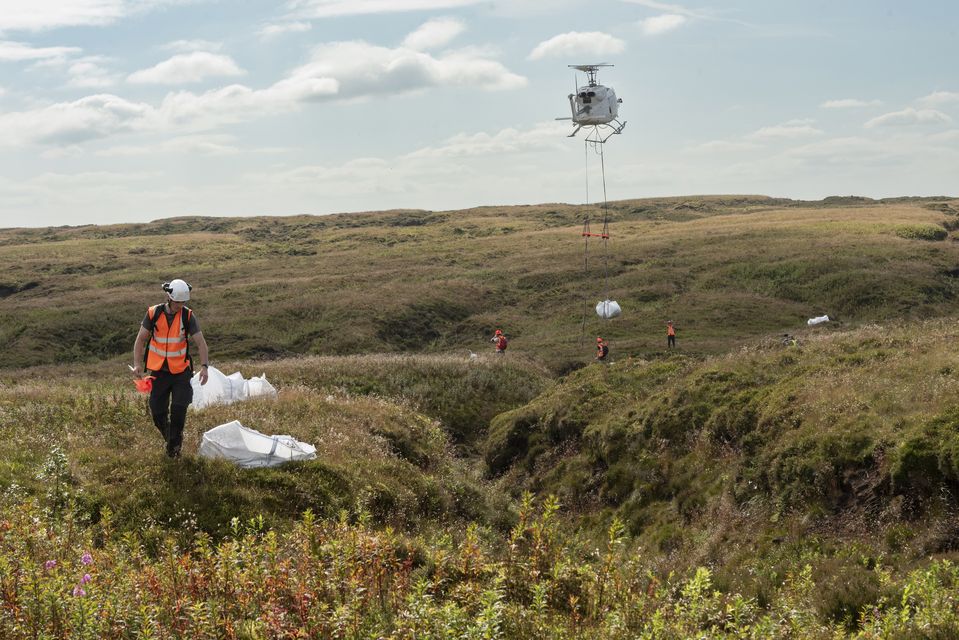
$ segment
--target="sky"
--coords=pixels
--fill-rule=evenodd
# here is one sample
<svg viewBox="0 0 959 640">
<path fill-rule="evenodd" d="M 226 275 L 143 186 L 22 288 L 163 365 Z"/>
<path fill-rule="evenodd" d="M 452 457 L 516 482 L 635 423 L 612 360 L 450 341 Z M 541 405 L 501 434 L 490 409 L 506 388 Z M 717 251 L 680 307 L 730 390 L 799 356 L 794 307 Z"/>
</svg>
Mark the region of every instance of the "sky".
<svg viewBox="0 0 959 640">
<path fill-rule="evenodd" d="M 0 0 L 0 227 L 106 224 L 185 216 L 293 215 L 395 209 L 447 210 L 489 205 L 594 202 L 603 196 L 599 154 L 570 133 L 568 96 L 577 80 L 569 64 L 611 63 L 598 78 L 621 98 L 620 115 L 628 126 L 604 146 L 606 193 L 609 200 L 702 194 L 755 194 L 806 199 L 834 196 L 959 195 L 959 3 L 955 0 L 690 0 L 681 4 L 648 0 Z"/>
</svg>

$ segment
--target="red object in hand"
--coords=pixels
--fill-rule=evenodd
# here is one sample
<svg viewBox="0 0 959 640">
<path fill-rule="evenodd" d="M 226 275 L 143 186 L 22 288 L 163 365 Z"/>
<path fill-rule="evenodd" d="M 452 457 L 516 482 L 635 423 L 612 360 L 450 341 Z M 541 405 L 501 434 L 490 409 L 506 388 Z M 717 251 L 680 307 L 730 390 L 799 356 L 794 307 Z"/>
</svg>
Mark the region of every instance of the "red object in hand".
<svg viewBox="0 0 959 640">
<path fill-rule="evenodd" d="M 144 394 L 152 392 L 152 387 L 154 376 L 149 376 L 144 378 L 134 380 L 135 387 L 139 392 Z"/>
</svg>

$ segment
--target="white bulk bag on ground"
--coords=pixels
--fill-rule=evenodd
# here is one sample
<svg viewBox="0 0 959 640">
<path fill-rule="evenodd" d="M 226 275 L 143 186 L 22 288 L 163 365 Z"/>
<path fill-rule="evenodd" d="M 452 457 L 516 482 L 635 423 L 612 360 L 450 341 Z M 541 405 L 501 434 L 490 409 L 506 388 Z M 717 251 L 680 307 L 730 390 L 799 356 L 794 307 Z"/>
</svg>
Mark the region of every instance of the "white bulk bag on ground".
<svg viewBox="0 0 959 640">
<path fill-rule="evenodd" d="M 276 396 L 276 390 L 266 379 L 264 375 L 246 380 L 239 371 L 227 376 L 215 367 L 208 367 L 208 381 L 204 386 L 199 383 L 199 372 L 192 377 L 191 384 L 193 391 L 192 407 L 199 409 L 218 404 L 229 404 L 256 396 Z"/>
<path fill-rule="evenodd" d="M 227 459 L 244 468 L 270 467 L 293 461 L 311 460 L 316 458 L 316 447 L 300 442 L 287 435 L 277 435 L 269 436 L 245 427 L 238 421 L 234 421 L 216 427 L 204 433 L 199 450 L 199 456 L 214 459 Z"/>
<path fill-rule="evenodd" d="M 830 320 L 827 314 L 822 316 L 814 317 L 807 320 L 807 325 L 811 326 L 823 323 L 829 322 Z"/>
<path fill-rule="evenodd" d="M 225 377 L 230 381 L 231 391 L 231 401 L 233 402 L 245 399 L 246 397 L 245 380 L 240 372 L 236 372 Z"/>
<path fill-rule="evenodd" d="M 205 385 L 201 385 L 199 379 L 199 373 L 195 374 L 191 380 L 191 385 L 193 389 L 193 395 L 192 406 L 196 409 L 200 409 L 217 404 L 228 404 L 233 401 L 232 386 L 231 380 L 215 367 L 208 367 L 208 380 Z"/>
<path fill-rule="evenodd" d="M 274 396 L 278 393 L 273 385 L 266 380 L 265 373 L 259 377 L 254 377 L 246 381 L 247 397 L 266 396 Z"/>
<path fill-rule="evenodd" d="M 596 312 L 602 319 L 608 319 L 616 317 L 621 314 L 621 309 L 617 301 L 605 300 L 600 302 L 596 306 Z"/>
</svg>

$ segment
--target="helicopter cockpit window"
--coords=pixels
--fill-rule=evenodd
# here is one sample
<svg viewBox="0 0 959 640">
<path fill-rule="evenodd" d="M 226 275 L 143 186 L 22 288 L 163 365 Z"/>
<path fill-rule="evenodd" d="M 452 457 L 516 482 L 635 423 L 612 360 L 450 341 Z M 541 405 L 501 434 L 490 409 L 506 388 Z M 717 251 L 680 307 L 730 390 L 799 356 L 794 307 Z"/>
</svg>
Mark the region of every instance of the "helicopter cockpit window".
<svg viewBox="0 0 959 640">
<path fill-rule="evenodd" d="M 586 94 L 589 97 L 595 97 L 595 92 L 591 91 Z"/>
</svg>

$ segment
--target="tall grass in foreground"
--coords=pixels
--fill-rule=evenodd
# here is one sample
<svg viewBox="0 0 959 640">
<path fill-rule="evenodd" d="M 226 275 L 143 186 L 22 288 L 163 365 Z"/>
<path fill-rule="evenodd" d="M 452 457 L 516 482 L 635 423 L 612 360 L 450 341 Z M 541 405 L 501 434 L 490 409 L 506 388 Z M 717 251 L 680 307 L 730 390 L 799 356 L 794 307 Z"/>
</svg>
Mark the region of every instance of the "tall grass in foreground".
<svg viewBox="0 0 959 640">
<path fill-rule="evenodd" d="M 885 593 L 879 601 L 840 620 L 822 619 L 818 585 L 808 564 L 797 564 L 764 607 L 752 598 L 715 589 L 710 569 L 701 566 L 689 575 L 655 575 L 625 541 L 622 524 L 614 520 L 603 548 L 592 548 L 562 529 L 552 498 L 537 507 L 527 495 L 515 528 L 491 539 L 475 526 L 426 538 L 405 538 L 391 529 L 375 529 L 363 513 L 321 522 L 309 512 L 284 534 L 265 529 L 261 520 L 234 521 L 232 535 L 216 545 L 201 532 L 186 546 L 171 537 L 151 554 L 137 533 L 114 531 L 108 511 L 96 525 L 83 525 L 67 511 L 57 513 L 35 500 L 0 508 L 0 636 L 6 639 L 221 638 L 484 638 L 945 638 L 959 635 L 959 567 L 941 560 L 902 576 L 878 565 L 870 569 Z"/>
</svg>

